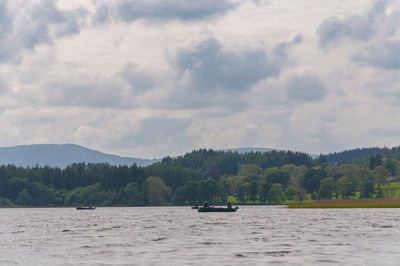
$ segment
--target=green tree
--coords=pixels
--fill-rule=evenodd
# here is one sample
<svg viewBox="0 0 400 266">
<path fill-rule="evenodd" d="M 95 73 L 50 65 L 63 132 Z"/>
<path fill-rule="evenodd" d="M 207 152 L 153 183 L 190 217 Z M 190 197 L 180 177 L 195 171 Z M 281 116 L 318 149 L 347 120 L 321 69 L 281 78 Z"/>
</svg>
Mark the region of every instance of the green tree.
<svg viewBox="0 0 400 266">
<path fill-rule="evenodd" d="M 354 181 L 350 180 L 349 178 L 344 176 L 344 177 L 339 178 L 337 182 L 337 188 L 338 192 L 341 196 L 343 198 L 347 199 L 351 197 L 355 196 L 356 189 L 356 185 Z"/>
<path fill-rule="evenodd" d="M 220 178 L 220 179 L 217 183 L 217 190 L 216 195 L 217 201 L 221 203 L 225 203 L 227 200 L 227 198 L 228 196 L 233 194 L 231 183 L 229 182 L 229 178 L 225 176 L 224 176 Z"/>
<path fill-rule="evenodd" d="M 372 198 L 374 193 L 374 185 L 372 181 L 370 180 L 369 180 L 362 184 L 360 192 L 360 198 Z"/>
<path fill-rule="evenodd" d="M 274 183 L 271 188 L 269 192 L 267 197 L 268 199 L 268 203 L 271 204 L 280 204 L 285 201 L 285 197 L 282 188 L 282 184 L 278 183 Z"/>
<path fill-rule="evenodd" d="M 303 186 L 309 193 L 316 192 L 319 188 L 321 180 L 324 180 L 322 179 L 326 178 L 326 173 L 324 169 L 319 169 L 321 168 L 315 169 L 317 168 L 311 168 L 313 169 L 309 169 L 306 173 L 303 180 Z"/>
<path fill-rule="evenodd" d="M 390 174 L 392 177 L 397 176 L 399 171 L 400 167 L 399 161 L 395 159 L 384 158 L 383 160 L 383 164 L 386 169 L 389 170 Z"/>
<path fill-rule="evenodd" d="M 117 206 L 119 205 L 121 200 L 120 195 L 120 194 L 113 190 L 109 190 L 109 191 L 104 192 L 106 200 L 101 203 L 101 206 Z M 91 203 L 90 205 L 92 205 Z"/>
<path fill-rule="evenodd" d="M 175 205 L 185 205 L 185 190 L 183 186 L 179 186 L 176 190 L 173 199 L 173 201 Z"/>
<path fill-rule="evenodd" d="M 187 201 L 191 204 L 193 204 L 201 200 L 199 192 L 199 183 L 193 180 L 189 180 L 184 186 L 184 190 L 185 194 L 184 196 L 186 201 Z"/>
<path fill-rule="evenodd" d="M 323 179 L 320 183 L 320 186 L 318 190 L 318 197 L 322 199 L 331 199 L 336 189 L 336 186 L 335 181 L 333 177 L 329 177 L 331 178 L 327 178 Z"/>
<path fill-rule="evenodd" d="M 161 178 L 157 177 L 148 177 L 143 184 L 143 190 L 145 194 L 145 196 L 147 200 L 150 205 L 163 205 L 168 201 L 171 194 L 171 190 L 164 182 Z"/>
<path fill-rule="evenodd" d="M 67 206 L 81 205 L 82 204 L 82 200 L 81 196 L 82 192 L 84 189 L 83 187 L 77 187 L 67 193 L 64 204 Z"/>
<path fill-rule="evenodd" d="M 261 185 L 261 188 L 259 198 L 261 203 L 265 203 L 267 200 L 268 194 L 271 188 L 272 184 L 267 182 L 263 182 Z"/>
<path fill-rule="evenodd" d="M 261 174 L 263 170 L 262 169 L 259 165 L 253 164 L 247 164 L 240 169 L 238 173 L 238 176 L 244 176 L 244 177 L 257 175 Z"/>
<path fill-rule="evenodd" d="M 258 176 L 254 175 L 250 175 L 252 176 L 249 176 L 244 179 L 245 183 L 251 184 L 250 185 L 248 191 L 248 199 L 253 202 L 256 201 L 257 197 L 259 193 L 258 192 L 258 183 L 259 179 Z"/>
<path fill-rule="evenodd" d="M 376 166 L 379 166 L 383 164 L 383 160 L 380 154 L 375 155 L 377 156 L 371 156 L 369 162 L 369 168 L 370 170 L 374 170 Z"/>
<path fill-rule="evenodd" d="M 238 202 L 244 203 L 246 202 L 250 193 L 251 184 L 247 182 L 241 182 L 243 183 L 239 183 L 236 189 L 236 198 L 240 201 Z"/>
<path fill-rule="evenodd" d="M 24 206 L 28 206 L 32 204 L 32 198 L 29 194 L 29 193 L 25 187 L 18 195 L 15 201 L 16 204 Z"/>
<path fill-rule="evenodd" d="M 286 172 L 289 173 L 290 177 L 290 185 L 294 187 L 295 189 L 299 187 L 303 187 L 303 181 L 306 171 L 307 173 L 308 168 L 304 166 L 298 166 L 291 164 L 287 165 L 285 165 L 281 167 L 281 170 Z"/>
<path fill-rule="evenodd" d="M 380 165 L 378 167 L 377 165 L 373 171 L 373 174 L 375 178 L 378 188 L 382 188 L 386 183 L 387 185 L 389 175 L 391 174 L 389 172 L 384 166 Z"/>
<path fill-rule="evenodd" d="M 288 186 L 285 191 L 285 196 L 287 200 L 291 201 L 295 199 L 296 197 L 296 189 L 292 186 Z"/>
<path fill-rule="evenodd" d="M 368 178 L 370 174 L 369 175 L 369 170 L 354 164 L 343 164 L 338 168 L 338 172 L 341 176 L 345 176 L 346 177 L 357 185 L 361 184 L 363 178 Z"/>
<path fill-rule="evenodd" d="M 29 184 L 29 180 L 26 178 L 13 177 L 9 180 L 10 190 L 10 197 L 14 199 L 22 189 L 27 188 Z"/>
<path fill-rule="evenodd" d="M 298 187 L 297 189 L 296 187 L 296 197 L 299 202 L 302 202 L 304 199 L 306 195 L 306 190 L 303 188 L 302 187 Z"/>
<path fill-rule="evenodd" d="M 52 200 L 54 196 L 54 191 L 53 191 L 46 186 L 41 183 L 35 181 L 29 185 L 29 189 L 28 191 L 32 198 L 32 205 L 37 206 L 49 206 L 52 202 Z"/>
<path fill-rule="evenodd" d="M 133 206 L 141 206 L 145 205 L 145 200 L 144 193 L 139 189 L 139 185 L 135 182 L 132 182 L 125 186 L 123 190 L 123 203 L 124 205 Z"/>
<path fill-rule="evenodd" d="M 208 180 L 203 180 L 199 182 L 199 192 L 200 196 L 203 200 L 207 200 L 210 204 L 211 203 L 215 196 L 217 191 L 216 182 L 214 179 L 210 178 L 206 179 Z"/>
<path fill-rule="evenodd" d="M 281 184 L 284 189 L 289 185 L 290 177 L 289 173 L 285 171 L 280 170 L 276 170 L 271 172 L 267 175 L 266 174 L 265 181 L 268 183 L 273 184 L 277 183 Z"/>
</svg>

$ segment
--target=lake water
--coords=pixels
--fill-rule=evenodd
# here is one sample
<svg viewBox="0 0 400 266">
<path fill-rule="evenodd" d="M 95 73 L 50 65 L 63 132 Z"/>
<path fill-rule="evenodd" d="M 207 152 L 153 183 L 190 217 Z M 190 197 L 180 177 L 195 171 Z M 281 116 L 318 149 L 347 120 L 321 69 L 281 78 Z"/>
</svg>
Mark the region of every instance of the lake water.
<svg viewBox="0 0 400 266">
<path fill-rule="evenodd" d="M 400 209 L 289 209 L 284 207 L 252 206 L 243 206 L 235 213 L 201 213 L 186 207 L 98 208 L 93 211 L 78 211 L 72 208 L 16 209 L 0 209 L 0 265 L 178 265 L 333 265 L 400 265 Z"/>
</svg>

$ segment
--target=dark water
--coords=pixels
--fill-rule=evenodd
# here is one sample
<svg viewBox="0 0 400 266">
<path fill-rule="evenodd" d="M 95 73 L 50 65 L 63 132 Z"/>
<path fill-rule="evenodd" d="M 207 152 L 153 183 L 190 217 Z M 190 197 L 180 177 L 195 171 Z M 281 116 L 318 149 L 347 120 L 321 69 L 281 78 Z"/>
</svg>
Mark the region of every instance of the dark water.
<svg viewBox="0 0 400 266">
<path fill-rule="evenodd" d="M 200 213 L 187 207 L 105 208 L 98 208 L 93 211 L 80 211 L 70 208 L 26 209 L 0 209 L 0 265 L 193 265 L 329 265 L 333 264 L 346 265 L 400 265 L 400 209 L 309 209 L 301 210 L 278 207 L 249 207 L 243 206 L 235 213 Z"/>
</svg>

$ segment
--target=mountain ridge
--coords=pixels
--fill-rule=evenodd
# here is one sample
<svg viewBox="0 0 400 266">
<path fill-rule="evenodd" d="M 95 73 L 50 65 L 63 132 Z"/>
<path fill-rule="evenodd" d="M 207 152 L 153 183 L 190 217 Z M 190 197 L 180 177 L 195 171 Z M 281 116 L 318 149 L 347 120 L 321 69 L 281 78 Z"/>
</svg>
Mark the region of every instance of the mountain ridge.
<svg viewBox="0 0 400 266">
<path fill-rule="evenodd" d="M 79 163 L 83 162 L 88 163 L 108 163 L 111 165 L 129 165 L 136 164 L 139 166 L 145 166 L 153 163 L 159 161 L 158 159 L 143 159 L 139 158 L 123 157 L 116 155 L 104 153 L 96 150 L 91 149 L 75 144 L 68 144 L 41 144 L 21 145 L 9 147 L 0 147 L 0 164 L 6 165 L 11 164 L 24 167 L 45 166 L 64 168 L 74 163 Z"/>
</svg>

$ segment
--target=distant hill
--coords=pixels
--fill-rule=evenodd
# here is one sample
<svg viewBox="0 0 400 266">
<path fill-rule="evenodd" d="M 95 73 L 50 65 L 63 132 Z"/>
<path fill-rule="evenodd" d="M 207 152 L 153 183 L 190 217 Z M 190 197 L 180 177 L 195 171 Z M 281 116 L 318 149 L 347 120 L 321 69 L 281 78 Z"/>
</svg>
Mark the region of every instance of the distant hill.
<svg viewBox="0 0 400 266">
<path fill-rule="evenodd" d="M 47 166 L 64 168 L 70 164 L 83 162 L 88 163 L 108 163 L 111 165 L 129 165 L 136 164 L 140 166 L 145 166 L 160 160 L 154 159 L 153 160 L 136 158 L 122 157 L 115 155 L 107 154 L 94 150 L 89 149 L 75 144 L 35 144 L 33 145 L 25 145 L 10 147 L 0 147 L 0 165 L 13 164 L 17 166 L 27 167 L 42 166 Z"/>
<path fill-rule="evenodd" d="M 370 157 L 379 154 L 383 157 L 396 159 L 400 159 L 400 147 L 395 147 L 391 148 L 385 147 L 382 148 L 378 147 L 373 147 L 369 148 L 359 148 L 332 153 L 325 155 L 326 161 L 329 163 L 341 164 L 350 163 L 367 163 Z"/>
</svg>

